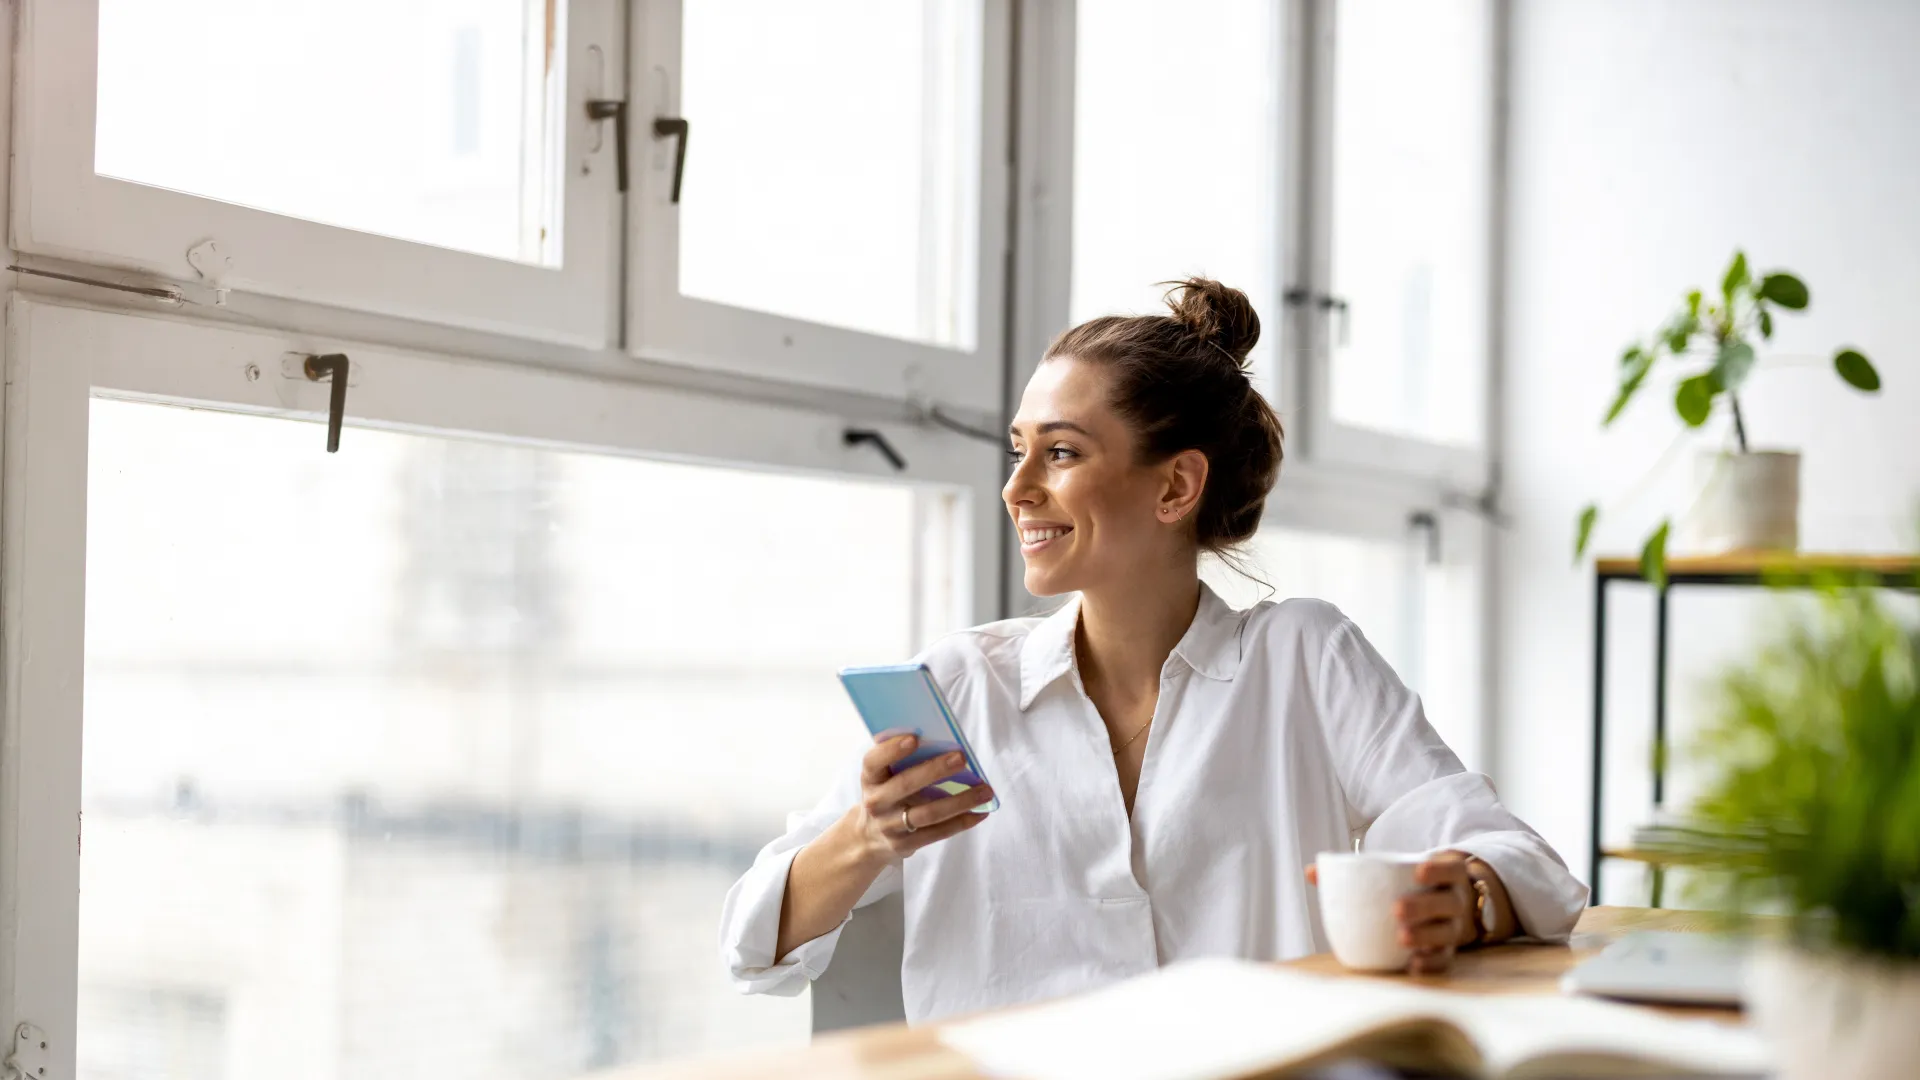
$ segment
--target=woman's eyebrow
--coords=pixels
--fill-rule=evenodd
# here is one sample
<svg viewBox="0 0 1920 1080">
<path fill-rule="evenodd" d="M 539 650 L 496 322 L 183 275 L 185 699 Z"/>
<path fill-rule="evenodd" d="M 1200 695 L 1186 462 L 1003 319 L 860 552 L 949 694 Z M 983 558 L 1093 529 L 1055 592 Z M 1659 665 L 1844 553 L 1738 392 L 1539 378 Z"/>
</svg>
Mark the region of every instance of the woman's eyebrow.
<svg viewBox="0 0 1920 1080">
<path fill-rule="evenodd" d="M 1087 437 L 1092 437 L 1092 433 L 1080 426 L 1069 421 L 1048 421 L 1038 425 L 1035 433 L 1041 435 L 1063 430 L 1075 432 Z M 1018 435 L 1017 425 L 1009 425 L 1009 435 Z"/>
</svg>

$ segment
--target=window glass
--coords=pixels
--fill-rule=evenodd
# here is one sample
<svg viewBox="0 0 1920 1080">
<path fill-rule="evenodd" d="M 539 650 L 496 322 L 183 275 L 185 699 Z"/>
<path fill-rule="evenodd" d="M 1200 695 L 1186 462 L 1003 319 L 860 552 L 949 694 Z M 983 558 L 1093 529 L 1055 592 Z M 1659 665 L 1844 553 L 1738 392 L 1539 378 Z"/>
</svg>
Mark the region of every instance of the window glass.
<svg viewBox="0 0 1920 1080">
<path fill-rule="evenodd" d="M 327 456 L 312 424 L 98 399 L 91 410 L 79 1025 L 80 1075 L 89 1079 L 409 1076 L 549 1080 L 669 1055 L 806 1040 L 807 998 L 742 997 L 726 983 L 715 946 L 723 893 L 754 855 L 867 741 L 833 674 L 841 664 L 897 661 L 953 623 L 951 572 L 917 542 L 961 500 L 938 492 L 355 429 Z"/>
<path fill-rule="evenodd" d="M 558 23 L 565 15 L 559 0 L 330 0 L 100 0 L 98 102 L 94 169 L 104 175 L 337 226 L 511 260 L 548 265 L 560 264 L 559 171 L 564 80 Z"/>
<path fill-rule="evenodd" d="M 1332 223 L 1332 289 L 1348 306 L 1335 314 L 1331 384 L 1332 412 L 1344 424 L 1446 443 L 1478 447 L 1484 442 L 1492 167 L 1493 89 L 1490 0 L 1337 0 L 1335 25 Z"/>
<path fill-rule="evenodd" d="M 1264 323 L 1255 356 L 1264 390 L 1276 401 L 1272 358 L 1278 355 L 1282 317 L 1279 296 L 1281 90 L 1282 5 L 1259 0 L 1195 0 L 1173 9 L 1158 0 L 1103 0 L 1076 7 L 1075 106 L 1070 318 L 1075 323 L 1103 313 L 1158 313 L 1165 281 L 1195 274 L 1213 277 L 1248 293 Z"/>
<path fill-rule="evenodd" d="M 691 123 L 680 208 L 678 281 L 683 295 L 737 307 L 968 351 L 976 346 L 983 9 L 980 0 L 685 0 L 682 10 L 682 113 Z M 654 163 L 669 167 L 670 148 L 661 142 Z"/>
</svg>

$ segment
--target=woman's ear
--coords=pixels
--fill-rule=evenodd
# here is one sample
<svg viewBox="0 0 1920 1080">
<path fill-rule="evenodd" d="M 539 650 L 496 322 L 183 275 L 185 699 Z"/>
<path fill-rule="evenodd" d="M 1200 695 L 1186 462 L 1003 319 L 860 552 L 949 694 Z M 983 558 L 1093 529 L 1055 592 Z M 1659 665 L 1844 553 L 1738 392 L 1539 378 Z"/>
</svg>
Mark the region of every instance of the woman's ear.
<svg viewBox="0 0 1920 1080">
<path fill-rule="evenodd" d="M 1198 507 L 1204 490 L 1210 466 L 1205 455 L 1197 449 L 1189 449 L 1173 455 L 1163 466 L 1163 489 L 1157 509 L 1158 520 L 1166 524 L 1178 523 L 1190 517 Z"/>
</svg>

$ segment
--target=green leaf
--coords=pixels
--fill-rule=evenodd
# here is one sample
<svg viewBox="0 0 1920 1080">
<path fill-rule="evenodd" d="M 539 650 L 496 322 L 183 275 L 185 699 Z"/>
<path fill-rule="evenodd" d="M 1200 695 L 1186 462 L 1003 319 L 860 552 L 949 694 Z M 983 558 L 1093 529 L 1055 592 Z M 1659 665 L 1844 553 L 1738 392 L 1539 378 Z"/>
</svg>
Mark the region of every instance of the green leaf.
<svg viewBox="0 0 1920 1080">
<path fill-rule="evenodd" d="M 1658 528 L 1648 539 L 1643 547 L 1640 559 L 1640 566 L 1642 577 L 1658 589 L 1664 589 L 1667 581 L 1666 568 L 1666 546 L 1670 528 L 1670 522 L 1663 520 Z"/>
<path fill-rule="evenodd" d="M 1810 296 L 1806 286 L 1798 277 L 1786 272 L 1776 272 L 1763 277 L 1758 294 L 1765 299 L 1790 310 L 1802 310 L 1808 306 Z"/>
<path fill-rule="evenodd" d="M 1758 313 L 1758 324 L 1763 338 L 1770 340 L 1773 330 L 1772 316 L 1767 310 L 1761 309 Z"/>
<path fill-rule="evenodd" d="M 1689 315 L 1675 317 L 1661 332 L 1662 339 L 1674 354 L 1684 354 L 1687 350 L 1692 336 L 1699 328 L 1698 318 Z"/>
<path fill-rule="evenodd" d="M 1712 372 L 1720 390 L 1737 391 L 1744 383 L 1755 362 L 1755 353 L 1751 346 L 1743 342 L 1729 342 L 1721 347 Z"/>
<path fill-rule="evenodd" d="M 1869 393 L 1877 392 L 1881 387 L 1881 380 L 1875 368 L 1864 354 L 1850 348 L 1838 350 L 1834 358 L 1835 369 L 1841 378 L 1856 389 Z"/>
<path fill-rule="evenodd" d="M 1578 521 L 1575 554 L 1576 563 L 1585 555 L 1597 519 L 1598 507 L 1594 504 L 1589 504 L 1581 511 Z"/>
<path fill-rule="evenodd" d="M 1744 252 L 1737 251 L 1723 279 L 1722 288 L 1723 296 L 1728 309 L 1732 309 L 1735 293 L 1750 283 L 1750 276 Z"/>
<path fill-rule="evenodd" d="M 1687 299 L 1689 316 L 1697 320 L 1700 311 L 1702 299 L 1702 292 L 1697 289 L 1689 293 Z"/>
<path fill-rule="evenodd" d="M 1691 427 L 1700 427 L 1710 415 L 1714 399 L 1719 391 L 1714 374 L 1710 372 L 1690 377 L 1682 381 L 1676 390 L 1675 407 L 1680 417 Z"/>
<path fill-rule="evenodd" d="M 1611 424 L 1621 413 L 1645 380 L 1656 357 L 1652 349 L 1642 349 L 1636 345 L 1628 349 L 1622 358 L 1623 369 L 1619 391 L 1603 420 L 1603 427 Z"/>
</svg>

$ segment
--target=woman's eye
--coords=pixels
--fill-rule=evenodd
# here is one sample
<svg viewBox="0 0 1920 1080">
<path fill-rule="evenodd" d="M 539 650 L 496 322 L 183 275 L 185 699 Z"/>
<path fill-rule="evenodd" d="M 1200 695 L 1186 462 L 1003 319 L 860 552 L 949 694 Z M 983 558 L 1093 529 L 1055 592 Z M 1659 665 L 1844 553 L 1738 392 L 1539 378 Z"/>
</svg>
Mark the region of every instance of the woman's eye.
<svg viewBox="0 0 1920 1080">
<path fill-rule="evenodd" d="M 1066 447 L 1054 447 L 1043 451 L 1049 461 L 1054 462 L 1063 461 L 1079 455 L 1073 450 Z M 1017 468 L 1026 458 L 1025 452 L 1017 449 L 1009 449 L 1007 453 L 1008 464 L 1010 468 Z"/>
</svg>

